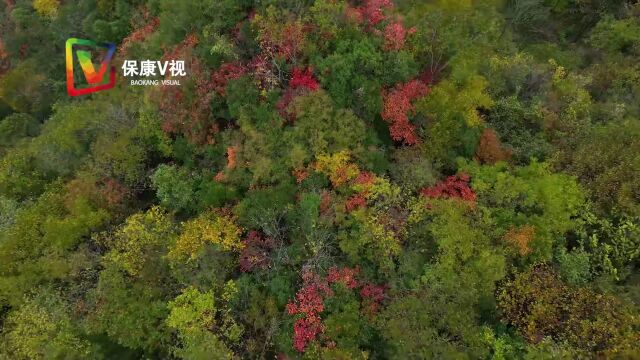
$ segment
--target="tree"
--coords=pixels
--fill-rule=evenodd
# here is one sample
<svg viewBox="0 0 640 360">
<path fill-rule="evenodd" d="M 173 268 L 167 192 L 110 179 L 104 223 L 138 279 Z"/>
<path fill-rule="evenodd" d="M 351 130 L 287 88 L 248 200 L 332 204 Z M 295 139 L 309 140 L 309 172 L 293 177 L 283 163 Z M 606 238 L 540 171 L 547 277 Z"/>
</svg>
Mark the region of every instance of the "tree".
<svg viewBox="0 0 640 360">
<path fill-rule="evenodd" d="M 477 196 L 477 205 L 486 206 L 495 217 L 497 226 L 503 234 L 511 230 L 513 226 L 534 226 L 534 239 L 526 241 L 532 251 L 529 255 L 531 259 L 548 260 L 552 257 L 554 245 L 569 231 L 578 229 L 574 218 L 582 210 L 585 203 L 584 195 L 574 178 L 563 174 L 552 173 L 548 164 L 534 162 L 525 167 L 517 167 L 509 169 L 506 164 L 501 163 L 491 166 L 483 166 L 473 163 L 466 163 L 460 169 L 471 176 L 471 185 Z"/>
<path fill-rule="evenodd" d="M 174 228 L 171 218 L 159 207 L 154 207 L 146 212 L 131 215 L 121 227 L 115 231 L 111 244 L 111 251 L 106 255 L 106 259 L 113 262 L 132 276 L 138 276 L 142 272 L 153 274 L 157 270 L 152 266 L 154 262 L 158 261 L 173 241 L 175 235 Z"/>
<path fill-rule="evenodd" d="M 60 0 L 34 0 L 33 6 L 36 11 L 42 16 L 53 18 L 57 15 L 60 4 Z"/>
<path fill-rule="evenodd" d="M 418 138 L 415 132 L 415 127 L 409 121 L 408 117 L 416 114 L 411 102 L 428 94 L 429 88 L 419 80 L 413 80 L 405 84 L 399 84 L 387 95 L 383 95 L 384 99 L 384 105 L 381 115 L 384 120 L 390 124 L 390 132 L 392 139 L 403 142 L 409 145 L 417 144 Z"/>
<path fill-rule="evenodd" d="M 234 217 L 221 211 L 210 210 L 203 213 L 196 218 L 183 223 L 183 228 L 182 232 L 169 252 L 169 257 L 178 260 L 186 259 L 187 261 L 194 260 L 203 252 L 204 247 L 210 244 L 214 245 L 219 251 L 237 251 L 242 249 L 243 244 L 240 240 L 240 235 L 242 231 L 235 223 L 236 221 Z"/>
<path fill-rule="evenodd" d="M 590 136 L 579 143 L 572 155 L 572 160 L 568 167 L 569 171 L 577 176 L 585 186 L 602 211 L 609 212 L 621 212 L 637 216 L 640 212 L 636 195 L 640 189 L 640 185 L 632 174 L 636 172 L 640 163 L 638 152 L 640 148 L 638 137 L 640 133 L 640 127 L 637 121 L 632 120 L 619 123 L 614 123 L 592 127 Z M 617 139 L 615 143 L 609 144 L 612 138 Z"/>
<path fill-rule="evenodd" d="M 191 211 L 195 209 L 195 200 L 196 184 L 199 178 L 190 174 L 187 168 L 174 165 L 161 164 L 155 171 L 151 178 L 152 183 L 157 192 L 157 196 L 162 204 L 168 208 L 177 211 Z"/>
<path fill-rule="evenodd" d="M 598 294 L 587 288 L 570 288 L 560 280 L 553 270 L 545 266 L 535 266 L 525 272 L 517 275 L 515 279 L 505 284 L 498 296 L 499 305 L 503 312 L 503 319 L 517 328 L 529 342 L 537 343 L 547 336 L 559 341 L 567 341 L 573 346 L 586 353 L 612 356 L 629 348 L 637 340 L 638 334 L 632 329 L 637 320 L 630 314 L 628 309 L 613 296 Z"/>
<path fill-rule="evenodd" d="M 230 313 L 228 305 L 238 291 L 233 282 L 227 282 L 220 296 L 215 296 L 213 291 L 202 292 L 195 288 L 191 287 L 184 289 L 181 294 L 169 303 L 170 312 L 166 320 L 167 325 L 176 330 L 182 344 L 173 351 L 177 357 L 187 359 L 208 359 L 212 356 L 216 359 L 231 359 L 235 357 L 229 347 L 239 340 L 242 334 L 242 327 L 236 324 Z"/>
<path fill-rule="evenodd" d="M 0 121 L 0 153 L 6 152 L 8 148 L 12 147 L 17 144 L 17 142 L 26 137 L 33 137 L 37 135 L 39 131 L 39 124 L 35 118 L 27 114 L 19 113 L 13 113 Z"/>
<path fill-rule="evenodd" d="M 480 313 L 491 312 L 496 282 L 504 277 L 506 270 L 505 258 L 501 250 L 493 245 L 486 231 L 492 219 L 485 218 L 460 202 L 448 200 L 440 200 L 427 205 L 426 200 L 419 201 L 409 217 L 410 226 L 415 226 L 424 220 L 428 222 L 427 240 L 435 241 L 437 247 L 433 261 L 423 268 L 423 272 L 411 288 L 391 293 L 391 303 L 382 311 L 378 327 L 389 346 L 390 356 L 399 358 L 407 356 L 428 358 L 432 357 L 481 356 L 488 353 L 487 344 L 481 340 L 483 329 Z M 416 244 L 424 252 L 430 250 L 421 243 Z"/>
<path fill-rule="evenodd" d="M 510 158 L 510 154 L 508 150 L 504 150 L 495 132 L 491 128 L 486 128 L 482 133 L 476 151 L 476 156 L 482 163 L 493 164 L 500 161 L 505 161 Z"/>
<path fill-rule="evenodd" d="M 69 306 L 59 297 L 54 294 L 45 291 L 37 297 L 29 299 L 18 308 L 10 312 L 4 324 L 0 344 L 3 344 L 0 355 L 7 358 L 22 359 L 69 358 L 77 359 L 102 356 L 98 349 L 86 339 L 80 329 L 70 316 Z"/>
<path fill-rule="evenodd" d="M 486 92 L 487 80 L 477 75 L 465 80 L 461 85 L 445 80 L 431 88 L 430 95 L 421 99 L 415 104 L 417 112 L 431 119 L 426 129 L 426 140 L 429 144 L 427 151 L 430 156 L 446 164 L 451 161 L 457 156 L 470 156 L 476 148 L 468 146 L 473 142 L 474 146 L 480 133 L 479 127 L 483 122 L 478 109 L 490 109 L 494 102 Z"/>
<path fill-rule="evenodd" d="M 29 113 L 39 119 L 45 116 L 49 113 L 49 108 L 53 100 L 51 95 L 51 82 L 46 76 L 39 72 L 35 61 L 25 61 L 5 74 L 0 80 L 0 98 L 10 106 L 15 112 Z"/>
</svg>

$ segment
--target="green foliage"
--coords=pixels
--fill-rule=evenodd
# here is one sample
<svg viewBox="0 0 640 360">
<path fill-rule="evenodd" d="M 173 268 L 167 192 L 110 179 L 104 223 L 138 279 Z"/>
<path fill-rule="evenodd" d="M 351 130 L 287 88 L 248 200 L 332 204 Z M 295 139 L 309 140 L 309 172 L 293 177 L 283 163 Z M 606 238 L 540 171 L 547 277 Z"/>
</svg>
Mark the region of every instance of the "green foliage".
<svg viewBox="0 0 640 360">
<path fill-rule="evenodd" d="M 64 199 L 60 189 L 51 189 L 32 203 L 17 210 L 12 217 L 8 226 L 0 234 L 0 260 L 3 265 L 0 269 L 0 302 L 20 303 L 25 293 L 29 292 L 32 287 L 54 281 L 67 278 L 86 266 L 88 261 L 85 249 L 77 247 L 93 232 L 101 229 L 109 218 L 109 214 L 101 209 L 96 209 L 86 198 Z"/>
<path fill-rule="evenodd" d="M 52 101 L 50 88 L 51 88 L 50 80 L 43 74 L 38 71 L 37 63 L 31 61 L 27 61 L 22 63 L 0 78 L 0 98 L 10 106 L 15 112 L 29 113 L 39 118 L 47 114 Z"/>
<path fill-rule="evenodd" d="M 159 207 L 154 207 L 146 212 L 132 215 L 125 222 L 113 235 L 111 250 L 106 256 L 107 260 L 111 261 L 130 275 L 135 276 L 139 275 L 141 271 L 153 272 L 155 270 L 151 267 L 150 263 L 157 261 L 165 254 L 175 235 L 171 218 Z"/>
<path fill-rule="evenodd" d="M 640 255 L 640 230 L 638 218 L 632 218 L 625 216 L 609 220 L 598 217 L 590 212 L 586 211 L 581 216 L 581 221 L 578 233 L 580 244 L 589 252 L 591 260 L 592 273 L 597 274 L 607 273 L 618 279 L 623 279 L 633 272 L 633 267 Z"/>
<path fill-rule="evenodd" d="M 535 266 L 526 272 L 517 275 L 515 279 L 507 283 L 497 296 L 505 321 L 515 326 L 528 340 L 536 342 L 546 337 L 551 337 L 557 340 L 565 341 L 580 351 L 593 354 L 601 354 L 611 356 L 632 347 L 638 336 L 633 330 L 638 320 L 629 312 L 629 308 L 621 304 L 614 296 L 598 294 L 587 288 L 572 289 L 566 286 L 553 271 L 544 266 Z"/>
<path fill-rule="evenodd" d="M 103 358 L 96 347 L 86 340 L 78 326 L 70 316 L 70 307 L 57 296 L 51 293 L 45 292 L 36 298 L 28 299 L 19 307 L 9 313 L 3 325 L 3 335 L 0 339 L 1 348 L 0 356 L 13 359 L 42 359 L 61 358 L 70 359 Z"/>
<path fill-rule="evenodd" d="M 433 262 L 426 267 L 417 287 L 407 294 L 398 293 L 392 302 L 382 315 L 380 326 L 385 338 L 390 344 L 392 357 L 399 358 L 406 355 L 423 358 L 438 357 L 457 357 L 466 354 L 476 357 L 488 356 L 488 349 L 482 338 L 483 331 L 479 314 L 492 308 L 495 283 L 505 275 L 505 258 L 500 249 L 492 245 L 490 240 L 483 231 L 489 224 L 477 214 L 470 213 L 466 205 L 451 201 L 433 204 L 429 215 L 418 212 L 411 217 L 412 221 L 418 221 L 421 216 L 431 216 L 429 236 L 437 243 L 437 253 Z M 419 207 L 426 206 L 420 202 Z"/>
<path fill-rule="evenodd" d="M 186 359 L 210 359 L 212 355 L 217 359 L 234 359 L 233 353 L 227 344 L 231 345 L 239 340 L 243 330 L 231 317 L 228 305 L 237 292 L 237 288 L 233 282 L 228 282 L 217 299 L 212 290 L 203 293 L 192 287 L 183 290 L 182 294 L 169 303 L 170 312 L 166 321 L 168 326 L 176 330 L 183 346 L 175 350 L 176 356 Z"/>
<path fill-rule="evenodd" d="M 638 358 L 640 286 L 640 142 L 640 22 L 640 4 L 625 0 L 199 0 L 189 1 L 157 0 L 0 0 L 0 359 L 276 359 L 483 359 Z M 116 87 L 73 98 L 66 95 L 64 44 L 70 36 L 115 44 Z M 121 75 L 122 60 L 185 60 L 185 75 L 176 86 L 132 86 Z M 77 65 L 75 80 L 85 81 Z"/>
<path fill-rule="evenodd" d="M 556 259 L 559 269 L 559 274 L 564 281 L 570 285 L 575 286 L 585 285 L 590 279 L 592 275 L 591 271 L 590 254 L 580 248 L 567 252 L 564 248 L 560 248 L 556 255 Z"/>
<path fill-rule="evenodd" d="M 475 149 L 474 145 L 480 134 L 478 128 L 482 121 L 477 109 L 483 108 L 488 109 L 493 105 L 493 101 L 486 92 L 487 81 L 482 76 L 474 76 L 460 86 L 452 82 L 445 80 L 433 88 L 430 94 L 417 102 L 416 107 L 417 111 L 431 120 L 426 130 L 426 136 L 428 140 L 427 155 L 445 164 L 449 164 L 458 156 L 470 156 Z"/>
<path fill-rule="evenodd" d="M 593 127 L 589 136 L 580 141 L 572 156 L 572 161 L 569 167 L 569 171 L 576 175 L 590 192 L 592 197 L 603 211 L 621 212 L 636 216 L 640 214 L 639 204 L 637 195 L 640 190 L 638 179 L 635 175 L 640 168 L 640 123 L 636 120 L 631 120 L 620 123 L 612 123 Z M 615 143 L 610 141 L 616 139 Z"/>
<path fill-rule="evenodd" d="M 608 16 L 599 21 L 592 31 L 589 41 L 594 47 L 611 53 L 618 52 L 636 52 L 640 50 L 640 24 L 636 18 L 630 18 L 617 20 L 611 16 Z"/>
<path fill-rule="evenodd" d="M 532 159 L 543 161 L 547 159 L 552 151 L 552 148 L 542 132 L 540 132 L 542 119 L 540 113 L 535 109 L 531 109 L 514 98 L 511 97 L 498 100 L 495 104 L 491 112 L 489 119 L 489 123 L 497 130 L 507 147 L 512 151 L 513 159 L 517 164 L 526 165 Z"/>
<path fill-rule="evenodd" d="M 288 204 L 292 203 L 293 199 L 293 185 L 285 183 L 271 188 L 253 190 L 248 192 L 240 203 L 236 207 L 235 212 L 238 216 L 240 224 L 248 228 L 255 229 L 259 229 L 269 236 L 279 236 L 281 222 L 288 209 Z"/>
<path fill-rule="evenodd" d="M 163 322 L 168 313 L 167 305 L 158 289 L 151 287 L 149 283 L 133 281 L 117 268 L 110 266 L 101 271 L 96 287 L 88 294 L 88 302 L 90 306 L 91 315 L 86 318 L 86 325 L 89 333 L 94 335 L 105 334 L 112 340 L 118 344 L 131 349 L 140 349 L 150 354 L 156 354 L 161 357 L 164 351 L 162 344 L 169 340 L 169 334 Z"/>
<path fill-rule="evenodd" d="M 285 133 L 285 140 L 290 146 L 289 160 L 291 168 L 300 168 L 306 165 L 319 154 L 346 150 L 358 155 L 365 151 L 362 147 L 364 140 L 364 122 L 349 111 L 341 110 L 334 110 L 329 96 L 321 91 L 302 96 L 295 99 L 291 109 L 296 115 L 296 126 L 292 127 L 290 132 Z"/>
<path fill-rule="evenodd" d="M 54 114 L 43 127 L 41 133 L 30 141 L 20 143 L 9 153 L 0 160 L 0 193 L 10 197 L 19 198 L 30 196 L 36 196 L 45 190 L 45 185 L 58 177 L 68 177 L 76 171 L 87 159 L 90 152 L 90 146 L 95 141 L 97 132 L 110 124 L 114 119 L 110 117 L 107 109 L 111 107 L 107 102 L 90 101 L 75 105 L 71 104 L 58 106 L 54 109 Z"/>
<path fill-rule="evenodd" d="M 158 198 L 163 205 L 168 208 L 176 211 L 187 210 L 191 210 L 194 208 L 196 199 L 195 197 L 196 185 L 198 179 L 191 175 L 186 168 L 173 165 L 169 165 L 161 164 L 155 171 L 151 178 L 152 184 L 156 189 Z"/>
<path fill-rule="evenodd" d="M 6 117 L 0 121 L 0 153 L 5 153 L 7 149 L 17 144 L 17 142 L 26 137 L 32 137 L 37 135 L 39 130 L 39 123 L 31 115 L 19 113 L 15 113 Z"/>
<path fill-rule="evenodd" d="M 377 80 L 383 68 L 383 61 L 382 56 L 372 40 L 366 38 L 362 39 L 345 39 L 338 42 L 333 53 L 314 62 L 315 66 L 321 74 L 319 78 L 323 88 L 327 90 L 334 102 L 340 107 L 352 107 L 356 109 L 356 113 L 362 113 L 367 119 L 380 111 L 381 107 L 380 91 L 381 85 Z"/>
<path fill-rule="evenodd" d="M 489 208 L 495 220 L 498 231 L 505 231 L 514 226 L 531 225 L 535 227 L 535 236 L 532 244 L 533 252 L 530 259 L 547 260 L 551 258 L 554 245 L 569 231 L 578 229 L 574 219 L 585 202 L 584 197 L 576 181 L 570 176 L 552 173 L 548 164 L 533 162 L 525 167 L 508 168 L 504 163 L 499 163 L 493 166 L 480 166 L 471 162 L 462 166 L 462 170 L 472 176 L 472 186 L 478 195 L 478 202 Z"/>
</svg>

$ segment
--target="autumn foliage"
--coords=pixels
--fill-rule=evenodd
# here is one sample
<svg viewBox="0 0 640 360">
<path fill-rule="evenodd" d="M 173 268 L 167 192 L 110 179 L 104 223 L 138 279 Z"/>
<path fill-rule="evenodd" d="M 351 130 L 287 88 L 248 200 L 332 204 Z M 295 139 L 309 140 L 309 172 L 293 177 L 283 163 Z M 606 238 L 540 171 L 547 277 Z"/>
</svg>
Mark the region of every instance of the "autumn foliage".
<svg viewBox="0 0 640 360">
<path fill-rule="evenodd" d="M 401 50 L 404 46 L 406 39 L 407 35 L 415 33 L 416 29 L 415 28 L 411 28 L 407 30 L 401 22 L 395 22 L 387 25 L 384 30 L 384 44 L 385 50 L 390 51 L 397 51 Z"/>
<path fill-rule="evenodd" d="M 244 272 L 249 272 L 255 269 L 263 269 L 268 267 L 270 253 L 274 246 L 275 245 L 273 240 L 257 231 L 253 230 L 248 233 L 248 235 L 242 240 L 243 246 L 240 256 L 240 270 Z"/>
<path fill-rule="evenodd" d="M 495 131 L 489 128 L 485 128 L 482 134 L 476 150 L 476 157 L 483 163 L 492 165 L 500 161 L 505 161 L 510 158 L 511 154 L 508 150 L 504 149 Z"/>
<path fill-rule="evenodd" d="M 429 88 L 422 82 L 418 80 L 413 80 L 403 84 L 398 84 L 395 88 L 388 92 L 383 92 L 383 109 L 381 115 L 384 120 L 390 124 L 389 128 L 392 139 L 397 141 L 401 141 L 409 145 L 418 143 L 419 139 L 415 132 L 415 126 L 409 122 L 409 117 L 415 115 L 415 110 L 412 102 L 415 100 L 428 94 Z"/>
<path fill-rule="evenodd" d="M 470 177 L 465 174 L 459 174 L 461 175 L 451 176 L 439 183 L 431 187 L 425 188 L 419 191 L 421 195 L 429 198 L 442 199 L 454 198 L 461 199 L 465 201 L 474 202 L 476 199 L 476 194 L 471 188 L 469 184 Z"/>
<path fill-rule="evenodd" d="M 521 256 L 525 256 L 531 253 L 532 251 L 530 244 L 533 239 L 535 235 L 535 228 L 530 225 L 523 225 L 525 226 L 511 228 L 504 236 L 505 241 L 515 248 Z"/>
<path fill-rule="evenodd" d="M 637 339 L 631 327 L 633 317 L 618 299 L 609 294 L 600 294 L 588 288 L 573 288 L 564 283 L 555 271 L 547 265 L 536 265 L 527 271 L 518 275 L 515 279 L 507 283 L 498 295 L 498 302 L 505 322 L 512 325 L 530 342 L 537 343 L 548 337 L 561 342 L 566 342 L 578 348 L 608 359 L 610 350 L 614 352 L 635 346 Z"/>
<path fill-rule="evenodd" d="M 385 287 L 368 283 L 362 283 L 358 278 L 359 268 L 339 267 L 331 267 L 326 276 L 322 277 L 312 272 L 302 272 L 303 287 L 297 293 L 294 301 L 287 303 L 287 311 L 289 315 L 296 315 L 297 319 L 294 324 L 293 341 L 295 350 L 303 353 L 309 343 L 315 341 L 325 328 L 320 315 L 325 311 L 324 300 L 336 296 L 332 286 L 336 284 L 341 284 L 347 289 L 352 290 L 361 296 L 362 307 L 370 316 L 376 313 L 381 303 L 385 298 Z"/>
<path fill-rule="evenodd" d="M 216 71 L 212 72 L 210 85 L 212 89 L 222 96 L 226 95 L 225 89 L 227 84 L 230 80 L 236 79 L 244 75 L 247 71 L 246 67 L 238 63 L 223 63 Z"/>
<path fill-rule="evenodd" d="M 149 19 L 147 23 L 143 26 L 136 29 L 123 39 L 119 49 L 119 53 L 124 54 L 132 44 L 141 42 L 148 38 L 152 34 L 154 33 L 159 25 L 159 19 L 156 17 L 152 17 L 154 18 Z M 146 11 L 144 15 L 148 16 Z"/>
<path fill-rule="evenodd" d="M 288 86 L 280 100 L 276 105 L 276 107 L 279 111 L 282 117 L 290 121 L 295 119 L 296 115 L 289 107 L 295 97 L 305 93 L 315 91 L 319 89 L 319 83 L 313 75 L 311 68 L 302 69 L 298 68 L 294 68 Z"/>
<path fill-rule="evenodd" d="M 353 11 L 358 17 L 356 18 L 366 21 L 369 26 L 374 26 L 386 19 L 385 10 L 391 9 L 395 6 L 391 0 L 365 0 L 361 6 L 357 8 Z"/>
</svg>

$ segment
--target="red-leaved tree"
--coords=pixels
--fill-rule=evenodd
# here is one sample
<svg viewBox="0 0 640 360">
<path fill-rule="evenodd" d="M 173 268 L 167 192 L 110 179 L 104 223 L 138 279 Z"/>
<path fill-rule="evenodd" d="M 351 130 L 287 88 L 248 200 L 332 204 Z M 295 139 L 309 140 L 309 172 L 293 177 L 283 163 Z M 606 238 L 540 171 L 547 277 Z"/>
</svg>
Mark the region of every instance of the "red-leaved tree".
<svg viewBox="0 0 640 360">
<path fill-rule="evenodd" d="M 404 46 L 406 39 L 407 35 L 415 33 L 416 29 L 413 27 L 407 30 L 401 22 L 395 22 L 387 25 L 384 30 L 384 46 L 385 50 L 390 51 L 397 51 L 401 50 Z"/>
<path fill-rule="evenodd" d="M 315 91 L 319 89 L 319 83 L 313 75 L 312 70 L 309 68 L 304 69 L 294 68 L 292 74 L 288 87 L 279 101 L 276 105 L 276 107 L 282 117 L 289 121 L 295 120 L 296 114 L 290 110 L 289 106 L 295 97 L 310 91 Z"/>
<path fill-rule="evenodd" d="M 298 352 L 304 352 L 308 344 L 316 340 L 317 336 L 323 332 L 325 328 L 320 315 L 325 310 L 324 301 L 334 296 L 334 292 L 332 288 L 335 284 L 341 284 L 346 288 L 354 291 L 361 296 L 362 307 L 368 316 L 375 314 L 385 297 L 385 287 L 367 283 L 362 283 L 358 280 L 359 268 L 345 268 L 332 267 L 325 278 L 311 272 L 302 272 L 303 286 L 297 293 L 294 300 L 286 305 L 288 314 L 299 316 L 294 323 L 293 346 Z M 328 344 L 333 343 L 328 340 Z"/>
<path fill-rule="evenodd" d="M 476 198 L 476 195 L 469 185 L 470 177 L 464 174 L 454 176 L 450 176 L 443 181 L 431 187 L 428 187 L 420 190 L 420 194 L 426 197 L 438 199 L 456 198 L 471 202 L 475 202 Z"/>
<path fill-rule="evenodd" d="M 392 139 L 403 142 L 409 145 L 418 143 L 418 137 L 415 133 L 415 126 L 409 122 L 409 116 L 415 115 L 415 110 L 412 103 L 415 99 L 428 95 L 429 89 L 421 80 L 413 80 L 403 84 L 398 84 L 395 88 L 388 92 L 383 92 L 383 109 L 381 115 L 384 120 L 390 124 L 390 132 Z"/>
<path fill-rule="evenodd" d="M 274 246 L 274 241 L 269 237 L 265 236 L 258 231 L 252 230 L 248 234 L 242 241 L 244 246 L 240 255 L 240 270 L 243 272 L 249 272 L 257 268 L 262 269 L 267 268 L 269 264 L 269 256 Z"/>
</svg>

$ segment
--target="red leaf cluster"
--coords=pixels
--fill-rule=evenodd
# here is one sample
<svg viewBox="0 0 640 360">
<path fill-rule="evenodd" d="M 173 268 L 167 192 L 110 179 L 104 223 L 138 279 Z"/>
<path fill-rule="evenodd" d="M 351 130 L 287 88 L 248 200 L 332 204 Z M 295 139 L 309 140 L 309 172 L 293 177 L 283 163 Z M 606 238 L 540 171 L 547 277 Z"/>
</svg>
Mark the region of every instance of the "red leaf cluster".
<svg viewBox="0 0 640 360">
<path fill-rule="evenodd" d="M 324 326 L 319 315 L 324 309 L 324 296 L 330 296 L 333 294 L 326 281 L 311 273 L 303 273 L 303 286 L 296 295 L 295 302 L 288 303 L 286 308 L 289 315 L 302 315 L 302 317 L 296 320 L 294 324 L 293 345 L 296 350 L 303 353 L 308 343 L 315 340 L 316 336 L 324 330 Z"/>
<path fill-rule="evenodd" d="M 327 276 L 327 280 L 330 284 L 339 282 L 342 283 L 350 289 L 353 289 L 359 286 L 359 284 L 356 277 L 359 272 L 359 268 L 349 268 L 345 267 L 341 269 L 335 267 L 330 268 Z"/>
<path fill-rule="evenodd" d="M 365 0 L 363 6 L 357 9 L 362 15 L 362 16 L 368 23 L 370 26 L 374 26 L 386 19 L 384 12 L 385 9 L 390 9 L 394 7 L 393 1 L 389 0 Z"/>
<path fill-rule="evenodd" d="M 295 113 L 289 109 L 289 106 L 295 97 L 308 91 L 315 91 L 319 89 L 319 84 L 313 75 L 312 71 L 309 67 L 305 69 L 293 68 L 292 76 L 289 82 L 289 86 L 277 104 L 276 107 L 283 118 L 289 121 L 293 121 L 296 117 Z"/>
<path fill-rule="evenodd" d="M 294 89 L 303 88 L 312 91 L 318 90 L 319 85 L 312 72 L 310 68 L 302 70 L 298 68 L 294 68 L 293 70 L 291 79 L 289 83 L 289 88 Z"/>
<path fill-rule="evenodd" d="M 182 134 L 190 143 L 195 144 L 213 143 L 214 136 L 219 130 L 218 124 L 212 119 L 210 110 L 212 90 L 214 87 L 209 77 L 203 75 L 204 71 L 200 63 L 194 60 L 190 67 L 190 71 L 196 79 L 195 94 L 187 96 L 185 95 L 186 87 L 166 86 L 160 87 L 159 92 L 158 107 L 164 120 L 162 127 L 163 131 L 169 134 Z"/>
<path fill-rule="evenodd" d="M 476 198 L 476 195 L 469 185 L 470 177 L 464 173 L 456 176 L 450 176 L 445 180 L 431 187 L 428 187 L 420 190 L 421 195 L 430 198 L 456 198 L 471 202 L 475 202 Z"/>
<path fill-rule="evenodd" d="M 222 96 L 226 95 L 225 90 L 227 84 L 229 80 L 233 80 L 239 78 L 244 75 L 247 71 L 246 67 L 238 63 L 226 63 L 221 65 L 218 69 L 211 74 L 211 78 L 210 85 L 212 89 Z"/>
<path fill-rule="evenodd" d="M 375 180 L 375 175 L 372 173 L 368 171 L 361 171 L 358 176 L 355 180 L 355 183 L 361 185 L 370 186 L 374 184 Z"/>
<path fill-rule="evenodd" d="M 162 58 L 163 61 L 166 61 L 174 59 L 180 59 L 185 52 L 189 50 L 194 48 L 199 42 L 197 35 L 195 33 L 191 33 L 186 36 L 184 40 L 177 45 L 171 50 L 165 49 L 164 54 Z"/>
<path fill-rule="evenodd" d="M 351 212 L 355 210 L 360 208 L 364 208 L 366 205 L 366 200 L 362 194 L 358 194 L 353 196 L 347 200 L 345 205 L 347 212 Z"/>
<path fill-rule="evenodd" d="M 244 246 L 240 255 L 240 268 L 242 272 L 249 272 L 257 268 L 263 269 L 268 266 L 270 253 L 274 246 L 273 239 L 269 238 L 254 230 L 251 230 L 248 234 L 242 241 Z"/>
<path fill-rule="evenodd" d="M 283 25 L 279 24 L 270 24 L 260 30 L 260 47 L 264 55 L 272 60 L 275 58 L 289 62 L 295 58 L 302 51 L 306 34 L 310 29 L 310 27 L 298 21 L 295 22 L 291 21 Z"/>
<path fill-rule="evenodd" d="M 284 37 L 277 42 L 278 55 L 284 59 L 289 60 L 296 56 L 301 51 L 305 36 L 305 28 L 300 22 L 289 22 L 284 27 L 283 31 Z"/>
<path fill-rule="evenodd" d="M 100 190 L 102 197 L 105 199 L 109 206 L 113 206 L 121 204 L 124 199 L 128 196 L 130 192 L 129 188 L 117 180 L 112 178 L 108 178 L 103 181 L 103 184 Z"/>
<path fill-rule="evenodd" d="M 340 268 L 332 267 L 325 278 L 310 272 L 302 272 L 303 286 L 296 295 L 294 302 L 288 303 L 286 307 L 289 315 L 302 315 L 294 322 L 293 345 L 298 352 L 304 352 L 308 343 L 314 341 L 318 335 L 325 330 L 320 315 L 324 310 L 324 300 L 335 295 L 330 285 L 340 283 L 353 290 L 362 287 L 359 292 L 362 298 L 364 307 L 371 313 L 375 313 L 384 298 L 384 287 L 371 284 L 362 285 L 357 278 L 360 269 L 346 267 Z"/>
<path fill-rule="evenodd" d="M 385 298 L 385 286 L 378 285 L 372 284 L 366 284 L 361 288 L 360 293 L 361 297 L 362 297 L 365 309 L 367 310 L 369 314 L 375 314 L 378 310 L 382 302 Z"/>
<path fill-rule="evenodd" d="M 154 17 L 144 25 L 130 33 L 128 36 L 123 39 L 121 45 L 119 49 L 119 53 L 122 54 L 126 53 L 126 51 L 133 43 L 142 42 L 152 34 L 156 30 L 160 23 L 159 19 L 156 17 Z"/>
<path fill-rule="evenodd" d="M 213 144 L 214 136 L 219 130 L 218 125 L 211 116 L 211 97 L 215 88 L 215 84 L 211 77 L 207 76 L 207 72 L 202 64 L 196 58 L 189 55 L 190 50 L 199 42 L 195 34 L 190 34 L 179 44 L 169 51 L 165 51 L 164 60 L 171 59 L 191 59 L 188 65 L 190 76 L 196 80 L 195 92 L 191 95 L 189 87 L 169 86 L 163 86 L 159 88 L 158 107 L 163 118 L 162 130 L 169 134 L 182 134 L 191 144 Z"/>
<path fill-rule="evenodd" d="M 296 183 L 300 184 L 301 183 L 309 176 L 309 172 L 305 169 L 303 168 L 301 169 L 297 169 L 293 170 L 293 175 L 296 179 Z"/>
<path fill-rule="evenodd" d="M 407 31 L 403 25 L 398 22 L 387 24 L 384 30 L 384 46 L 385 50 L 392 51 L 397 51 L 401 50 L 404 45 L 407 35 Z"/>
<path fill-rule="evenodd" d="M 391 91 L 383 94 L 384 103 L 381 115 L 384 120 L 390 124 L 390 133 L 392 138 L 397 141 L 402 141 L 408 145 L 412 145 L 418 143 L 418 138 L 416 134 L 414 125 L 409 122 L 409 116 L 415 115 L 415 110 L 412 101 L 428 94 L 429 88 L 422 82 L 418 80 L 413 80 L 403 84 L 399 84 Z"/>
</svg>

